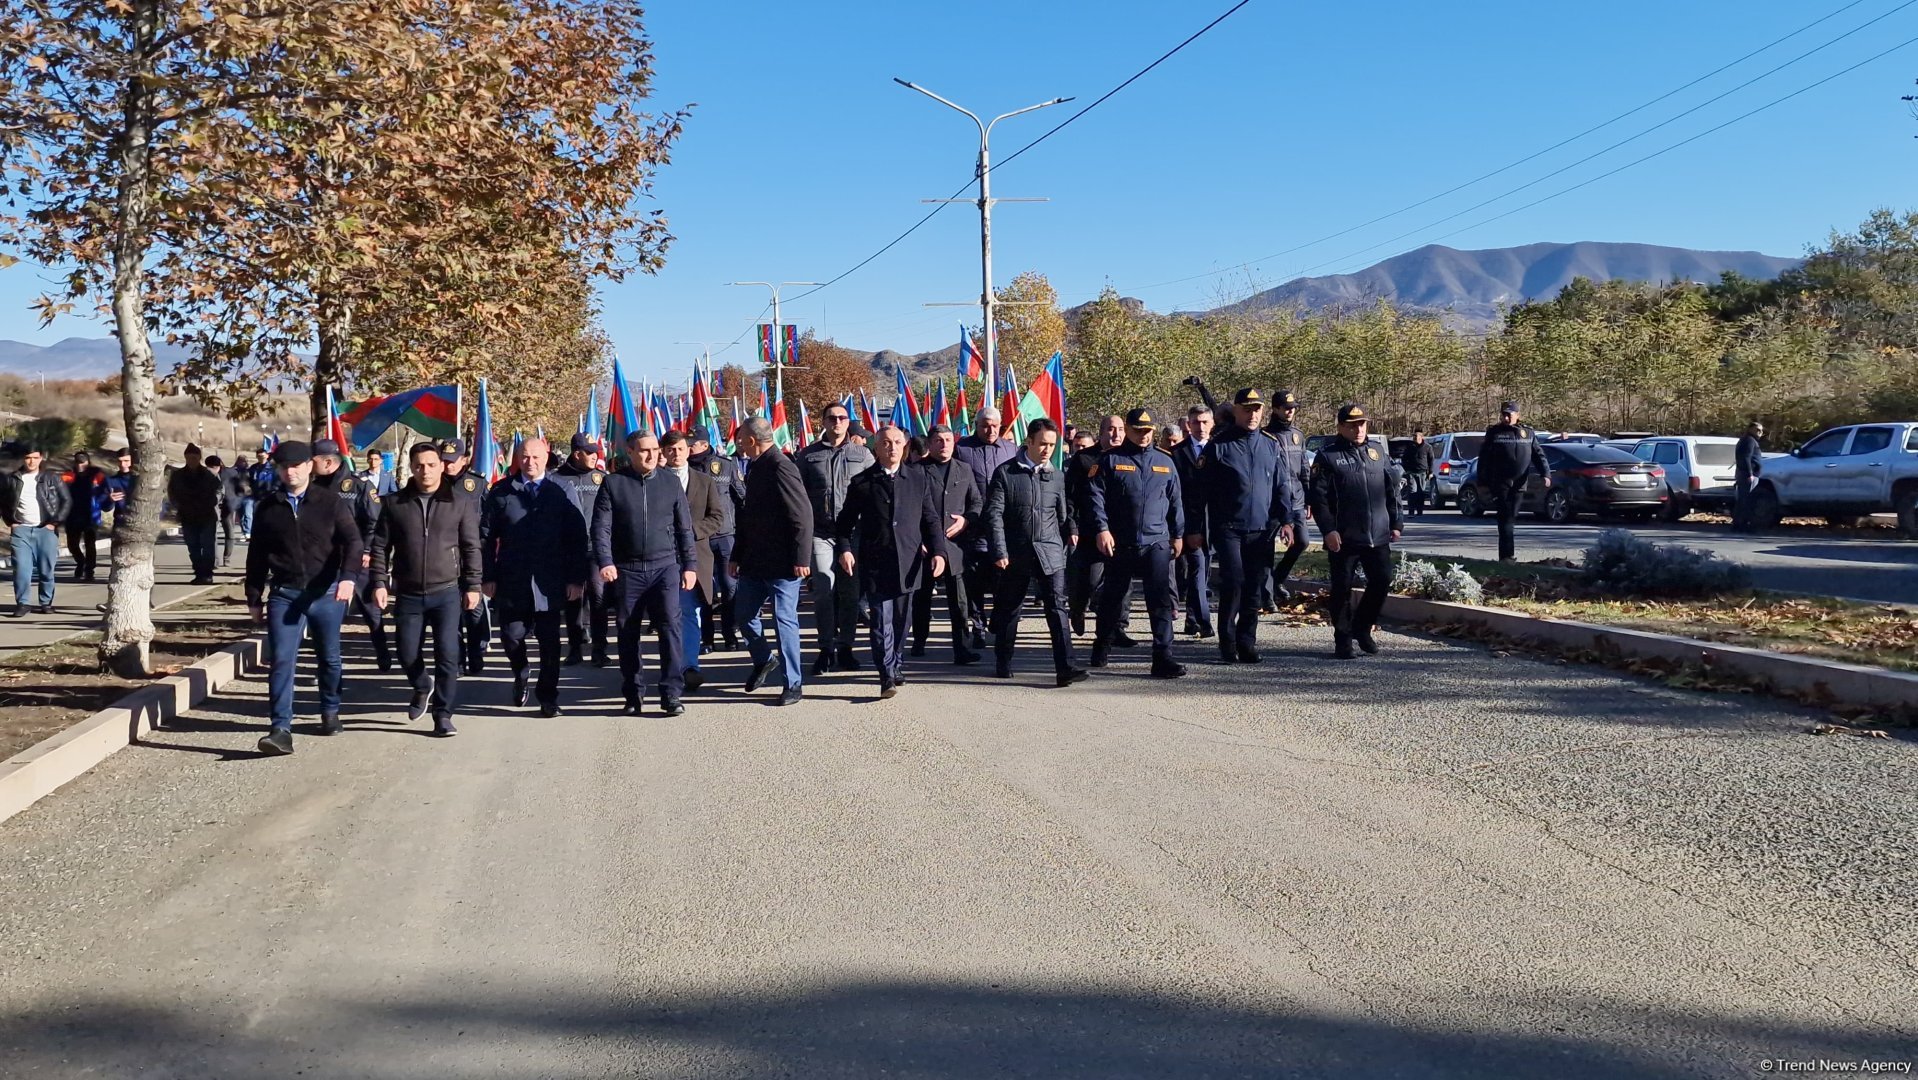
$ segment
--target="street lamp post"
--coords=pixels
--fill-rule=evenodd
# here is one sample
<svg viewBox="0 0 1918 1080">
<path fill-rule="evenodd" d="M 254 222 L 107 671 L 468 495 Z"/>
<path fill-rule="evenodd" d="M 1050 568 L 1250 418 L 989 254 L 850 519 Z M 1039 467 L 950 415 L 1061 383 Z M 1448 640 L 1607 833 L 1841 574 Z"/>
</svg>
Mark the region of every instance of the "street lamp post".
<svg viewBox="0 0 1918 1080">
<path fill-rule="evenodd" d="M 788 281 L 776 283 L 764 281 L 736 281 L 728 283 L 729 286 L 748 286 L 757 285 L 767 287 L 771 290 L 774 327 L 773 351 L 775 371 L 775 385 L 778 397 L 783 397 L 784 344 L 781 335 L 780 308 L 780 289 L 789 286 L 818 286 L 824 283 L 812 281 Z"/>
<path fill-rule="evenodd" d="M 981 221 L 982 292 L 980 302 L 984 318 L 986 385 L 989 389 L 996 386 L 996 336 L 993 330 L 995 302 L 991 263 L 991 208 L 995 201 L 1043 201 L 1039 200 L 994 200 L 990 193 L 989 135 L 993 125 L 1004 119 L 1071 101 L 1071 97 L 1061 97 L 1003 114 L 987 121 L 971 111 L 919 85 L 895 77 L 894 82 L 921 93 L 965 115 L 974 121 L 979 130 L 979 149 L 976 168 L 979 187 L 977 202 Z"/>
</svg>

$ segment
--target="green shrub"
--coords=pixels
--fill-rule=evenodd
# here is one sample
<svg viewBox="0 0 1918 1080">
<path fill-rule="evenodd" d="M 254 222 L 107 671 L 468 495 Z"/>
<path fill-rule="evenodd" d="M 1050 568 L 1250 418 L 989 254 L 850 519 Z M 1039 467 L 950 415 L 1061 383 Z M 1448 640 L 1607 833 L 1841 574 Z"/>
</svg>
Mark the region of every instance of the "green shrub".
<svg viewBox="0 0 1918 1080">
<path fill-rule="evenodd" d="M 1597 543 L 1584 552 L 1581 578 L 1585 583 L 1608 593 L 1651 597 L 1684 597 L 1715 596 L 1748 588 L 1749 572 L 1741 565 L 1725 561 L 1714 553 L 1677 545 L 1663 545 L 1644 540 L 1625 529 L 1609 529 L 1602 532 Z"/>
</svg>

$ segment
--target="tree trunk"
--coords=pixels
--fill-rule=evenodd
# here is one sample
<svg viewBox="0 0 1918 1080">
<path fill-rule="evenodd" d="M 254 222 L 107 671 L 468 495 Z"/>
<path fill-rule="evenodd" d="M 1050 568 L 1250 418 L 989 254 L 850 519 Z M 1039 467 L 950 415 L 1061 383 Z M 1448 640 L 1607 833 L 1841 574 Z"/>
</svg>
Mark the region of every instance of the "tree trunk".
<svg viewBox="0 0 1918 1080">
<path fill-rule="evenodd" d="M 123 97 L 124 129 L 121 135 L 111 303 L 122 359 L 123 418 L 136 465 L 130 511 L 115 511 L 107 610 L 99 654 L 102 667 L 125 679 L 151 676 L 150 647 L 154 634 L 151 605 L 154 580 L 153 551 L 158 531 L 165 461 L 157 431 L 155 365 L 143 310 L 143 266 L 149 247 L 153 195 L 151 179 L 152 91 L 148 81 L 152 45 L 157 38 L 160 20 L 160 0 L 136 0 L 131 18 L 136 62 Z"/>
<path fill-rule="evenodd" d="M 318 346 L 309 398 L 311 425 L 316 438 L 321 437 L 327 426 L 327 387 L 339 388 L 351 345 L 352 309 L 334 289 L 326 288 L 321 291 L 316 303 L 316 333 Z"/>
</svg>

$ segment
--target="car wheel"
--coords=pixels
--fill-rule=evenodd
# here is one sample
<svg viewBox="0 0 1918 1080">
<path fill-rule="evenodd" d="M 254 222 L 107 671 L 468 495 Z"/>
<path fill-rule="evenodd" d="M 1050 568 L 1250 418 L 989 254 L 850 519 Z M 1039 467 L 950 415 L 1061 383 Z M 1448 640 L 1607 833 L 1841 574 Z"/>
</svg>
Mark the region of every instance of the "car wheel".
<svg viewBox="0 0 1918 1080">
<path fill-rule="evenodd" d="M 1777 527 L 1782 518 L 1782 509 L 1775 490 L 1768 486 L 1761 487 L 1752 494 L 1752 525 L 1763 530 Z"/>
<path fill-rule="evenodd" d="M 1568 493 L 1555 489 L 1548 493 L 1544 501 L 1542 515 L 1548 522 L 1555 524 L 1564 524 L 1572 522 L 1577 516 L 1572 500 Z"/>
<path fill-rule="evenodd" d="M 1675 495 L 1669 497 L 1659 514 L 1666 522 L 1676 522 L 1681 520 L 1691 512 L 1689 501 Z"/>
<path fill-rule="evenodd" d="M 1474 518 L 1483 517 L 1484 509 L 1475 488 L 1466 487 L 1460 490 L 1457 502 L 1459 512 L 1463 517 Z"/>
<path fill-rule="evenodd" d="M 1918 539 L 1918 486 L 1910 486 L 1896 493 L 1893 500 L 1900 533 L 1907 539 Z"/>
</svg>

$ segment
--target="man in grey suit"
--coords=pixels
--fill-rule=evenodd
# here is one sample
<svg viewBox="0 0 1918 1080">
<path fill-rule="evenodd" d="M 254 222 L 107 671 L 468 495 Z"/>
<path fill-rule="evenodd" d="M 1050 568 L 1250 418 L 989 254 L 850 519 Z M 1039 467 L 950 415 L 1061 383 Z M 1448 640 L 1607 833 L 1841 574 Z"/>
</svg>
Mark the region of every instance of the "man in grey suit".
<svg viewBox="0 0 1918 1080">
<path fill-rule="evenodd" d="M 1064 687 L 1088 678 L 1088 671 L 1076 664 L 1068 628 L 1065 574 L 1068 552 L 1077 541 L 1066 500 L 1063 475 L 1050 465 L 1059 435 L 1055 427 L 1045 419 L 1031 421 L 1020 453 L 993 472 L 984 510 L 989 540 L 989 555 L 998 571 L 998 587 L 994 595 L 993 626 L 997 678 L 1010 678 L 1012 656 L 1022 606 L 1029 591 L 1035 587 L 1051 638 L 1057 686 Z"/>
</svg>

